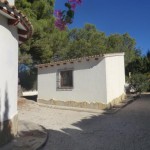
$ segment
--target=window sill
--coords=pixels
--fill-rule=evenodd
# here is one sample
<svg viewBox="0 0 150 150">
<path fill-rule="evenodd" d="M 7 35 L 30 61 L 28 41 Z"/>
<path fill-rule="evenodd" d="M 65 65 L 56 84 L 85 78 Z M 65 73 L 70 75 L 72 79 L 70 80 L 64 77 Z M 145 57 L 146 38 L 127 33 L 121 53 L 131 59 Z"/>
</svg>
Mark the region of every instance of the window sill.
<svg viewBox="0 0 150 150">
<path fill-rule="evenodd" d="M 56 89 L 58 90 L 56 91 L 72 91 L 73 89 L 73 87 L 61 87 Z"/>
</svg>

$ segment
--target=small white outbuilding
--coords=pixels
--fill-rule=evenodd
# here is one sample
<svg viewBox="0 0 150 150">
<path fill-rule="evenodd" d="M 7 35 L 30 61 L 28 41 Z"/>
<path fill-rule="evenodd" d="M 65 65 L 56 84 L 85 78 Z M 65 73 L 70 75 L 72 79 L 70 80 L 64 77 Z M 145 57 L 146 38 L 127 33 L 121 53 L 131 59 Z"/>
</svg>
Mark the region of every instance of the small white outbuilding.
<svg viewBox="0 0 150 150">
<path fill-rule="evenodd" d="M 38 102 L 53 104 L 60 105 L 80 107 L 91 108 L 95 108 L 97 109 L 106 107 L 109 103 L 115 102 L 122 99 L 124 95 L 125 75 L 124 57 L 124 53 L 111 53 L 113 54 L 108 54 L 92 56 L 75 59 L 56 62 L 52 62 L 47 64 L 41 64 L 37 66 L 38 68 Z"/>
<path fill-rule="evenodd" d="M 32 28 L 31 24 L 26 17 L 21 12 L 16 9 L 14 5 L 15 1 L 13 0 L 0 0 L 0 66 L 1 70 L 0 75 L 0 146 L 7 143 L 8 142 L 17 134 L 17 126 L 18 122 L 17 117 L 18 112 L 17 109 L 17 102 L 18 96 L 17 98 L 18 77 L 18 45 L 22 43 L 24 41 L 31 36 L 32 32 Z"/>
</svg>

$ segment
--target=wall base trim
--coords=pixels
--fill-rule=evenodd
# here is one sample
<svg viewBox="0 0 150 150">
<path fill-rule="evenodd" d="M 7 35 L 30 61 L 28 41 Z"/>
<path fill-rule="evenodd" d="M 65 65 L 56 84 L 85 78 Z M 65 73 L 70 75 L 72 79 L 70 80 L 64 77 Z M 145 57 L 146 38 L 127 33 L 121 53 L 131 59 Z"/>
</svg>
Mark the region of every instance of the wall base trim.
<svg viewBox="0 0 150 150">
<path fill-rule="evenodd" d="M 113 100 L 109 103 L 108 104 L 104 104 L 100 102 L 91 102 L 91 103 L 84 101 L 85 102 L 70 101 L 53 100 L 52 99 L 50 100 L 38 99 L 37 102 L 39 103 L 52 105 L 61 106 L 77 107 L 80 108 L 96 109 L 108 109 L 121 102 L 125 99 L 125 94 L 123 94 L 117 98 Z"/>
<path fill-rule="evenodd" d="M 14 116 L 11 120 L 7 120 L 3 122 L 0 122 L 0 147 L 5 144 L 6 144 L 12 140 L 17 134 L 18 128 L 18 114 Z"/>
</svg>

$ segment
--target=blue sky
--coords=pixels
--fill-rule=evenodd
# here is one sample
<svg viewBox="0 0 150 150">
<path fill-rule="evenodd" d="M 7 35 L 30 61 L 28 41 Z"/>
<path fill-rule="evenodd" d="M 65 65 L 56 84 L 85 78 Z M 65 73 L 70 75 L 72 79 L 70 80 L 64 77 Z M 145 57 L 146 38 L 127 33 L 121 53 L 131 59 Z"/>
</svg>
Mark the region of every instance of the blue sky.
<svg viewBox="0 0 150 150">
<path fill-rule="evenodd" d="M 76 9 L 75 17 L 74 20 L 73 24 L 68 27 L 71 28 L 81 28 L 83 27 L 85 23 L 89 23 L 94 24 L 97 28 L 97 29 L 106 33 L 106 35 L 117 33 L 123 34 L 124 33 L 129 33 L 131 37 L 135 39 L 137 44 L 136 47 L 141 49 L 143 54 L 145 54 L 148 49 L 150 49 L 150 0 L 83 0 L 83 4 Z M 64 4 L 67 0 L 56 0 L 55 7 L 55 9 L 62 9 L 64 8 Z"/>
</svg>

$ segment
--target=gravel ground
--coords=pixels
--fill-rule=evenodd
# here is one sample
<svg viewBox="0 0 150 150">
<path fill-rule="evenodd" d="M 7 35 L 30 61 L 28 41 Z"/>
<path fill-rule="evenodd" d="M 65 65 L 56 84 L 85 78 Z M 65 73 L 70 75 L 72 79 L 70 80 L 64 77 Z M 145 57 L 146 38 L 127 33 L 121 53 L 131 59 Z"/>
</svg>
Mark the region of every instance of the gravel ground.
<svg viewBox="0 0 150 150">
<path fill-rule="evenodd" d="M 98 116 L 102 112 L 104 111 L 98 111 L 97 113 L 81 111 L 80 110 L 67 110 L 63 108 L 64 109 L 58 109 L 58 107 L 56 106 L 46 107 L 46 105 L 39 105 L 35 102 L 26 100 L 21 100 L 19 103 L 19 120 L 30 121 L 43 126 L 47 129 L 60 131 L 63 132 L 63 130 L 61 129 L 67 128 L 80 130 L 81 129 L 73 125 L 75 123 L 80 121 L 84 119 L 89 119 L 94 116 Z"/>
<path fill-rule="evenodd" d="M 32 121 L 35 123 L 40 124 L 47 128 L 49 133 L 49 137 L 48 141 L 43 150 L 150 150 L 150 95 L 142 95 L 142 97 L 138 99 L 121 110 L 116 113 L 112 114 L 94 113 L 65 110 L 55 109 L 38 106 L 38 105 L 34 103 L 20 104 L 19 109 L 19 118 L 28 121 Z"/>
</svg>

